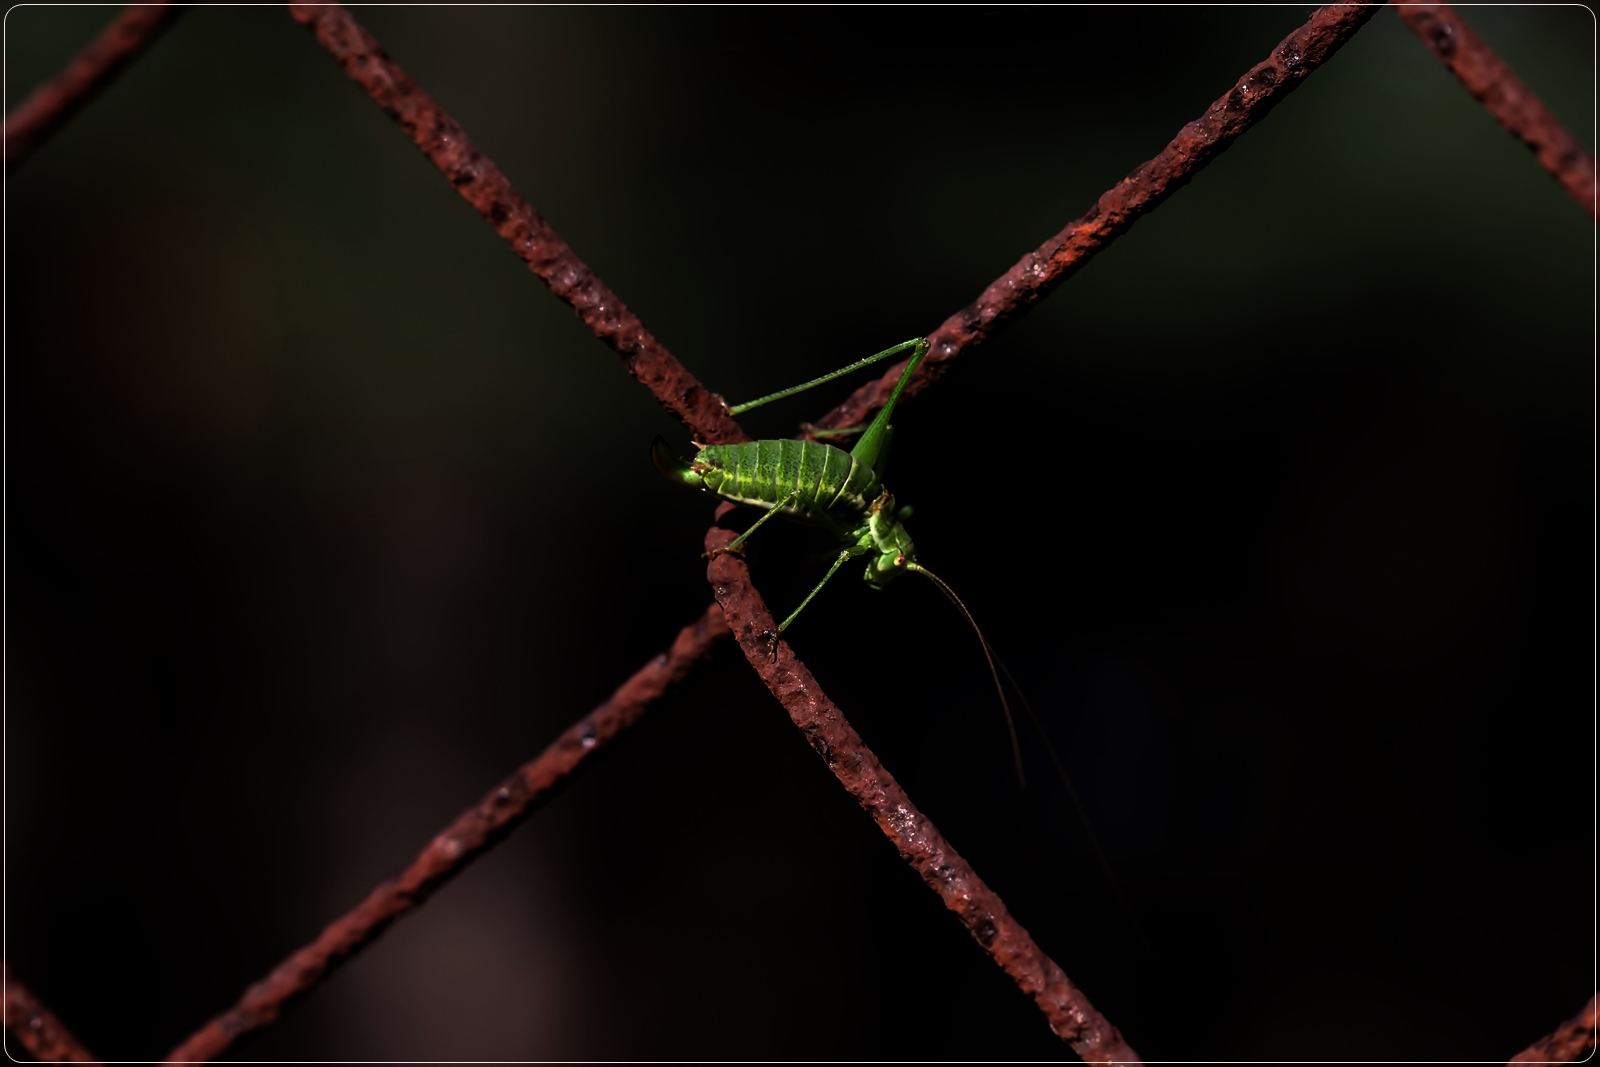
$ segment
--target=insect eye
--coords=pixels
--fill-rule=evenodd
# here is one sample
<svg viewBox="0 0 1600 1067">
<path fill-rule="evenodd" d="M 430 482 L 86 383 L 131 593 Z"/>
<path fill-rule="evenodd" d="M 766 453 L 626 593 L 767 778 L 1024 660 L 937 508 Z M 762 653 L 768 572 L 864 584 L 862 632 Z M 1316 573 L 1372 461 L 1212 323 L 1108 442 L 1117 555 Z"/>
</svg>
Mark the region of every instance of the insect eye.
<svg viewBox="0 0 1600 1067">
<path fill-rule="evenodd" d="M 906 565 L 906 557 L 903 555 L 898 555 L 894 560 L 894 565 L 898 567 Z"/>
</svg>

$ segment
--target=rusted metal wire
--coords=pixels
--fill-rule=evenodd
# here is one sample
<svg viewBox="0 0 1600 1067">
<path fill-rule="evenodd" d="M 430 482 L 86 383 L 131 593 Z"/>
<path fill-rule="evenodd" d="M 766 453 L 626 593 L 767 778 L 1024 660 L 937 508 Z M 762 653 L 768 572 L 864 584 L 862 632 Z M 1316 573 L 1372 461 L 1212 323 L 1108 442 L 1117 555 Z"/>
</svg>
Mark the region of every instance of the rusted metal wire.
<svg viewBox="0 0 1600 1067">
<path fill-rule="evenodd" d="M 672 650 L 638 672 L 609 700 L 437 837 L 400 877 L 383 885 L 250 990 L 234 1008 L 213 1020 L 172 1053 L 172 1061 L 208 1059 L 226 1050 L 238 1036 L 272 1022 L 289 1001 L 303 994 L 523 819 L 562 784 L 583 758 L 619 733 L 729 629 L 722 612 L 733 622 L 746 655 L 835 775 L 1002 968 L 1036 1001 L 1056 1031 L 1090 1062 L 1138 1062 L 1135 1053 L 915 807 L 785 644 L 769 662 L 765 635 L 774 624 L 740 559 L 723 555 L 708 569 L 720 604 L 681 633 Z M 441 109 L 415 86 L 341 8 L 296 6 L 291 10 L 481 213 L 552 290 L 573 305 L 587 325 L 623 356 L 627 368 L 704 442 L 745 439 L 716 396 L 703 388 L 549 227 Z M 1188 180 L 1347 40 L 1372 13 L 1369 3 L 1322 9 L 1153 159 L 1101 197 L 1093 210 L 1021 262 L 933 335 L 935 373 L 918 379 L 913 392 L 933 382 L 946 363 L 1029 307 Z M 860 400 L 868 387 L 827 416 L 819 425 L 842 426 L 882 404 Z M 733 534 L 713 527 L 707 547 L 725 544 Z"/>
<path fill-rule="evenodd" d="M 142 53 L 184 8 L 165 0 L 129 7 L 79 53 L 57 77 L 40 85 L 5 118 L 4 140 L 5 171 L 9 173 L 81 107 L 116 76 L 125 65 Z"/>
<path fill-rule="evenodd" d="M 631 371 L 704 442 L 746 439 L 715 395 L 708 392 L 663 348 L 463 134 L 455 121 L 420 90 L 342 8 L 290 5 L 295 18 L 313 29 L 319 41 L 411 138 L 547 284 L 574 307 L 593 330 L 622 354 Z M 968 923 L 968 928 L 1024 991 L 1032 994 L 1058 1034 L 1088 1057 L 1136 1062 L 1132 1050 L 1007 912 L 999 900 L 921 816 L 866 746 L 832 709 L 843 731 L 834 739 L 852 767 L 876 767 L 877 776 L 841 775 L 841 781 L 892 835 L 906 856 Z M 1274 53 L 1283 73 L 1269 61 L 1257 65 L 1211 113 L 1184 129 L 1166 152 L 1115 189 L 1147 182 L 1111 209 L 1099 233 L 1096 248 L 1128 227 L 1136 215 L 1154 206 L 1269 109 L 1273 102 L 1319 64 L 1371 14 L 1362 8 L 1325 9 Z M 967 344 L 981 341 L 1007 318 L 1026 309 L 1048 290 L 1041 287 L 1031 299 L 1017 301 L 1007 314 L 972 332 Z M 176 1053 L 194 1053 L 193 1042 L 214 1028 L 220 1037 L 227 1029 L 229 1016 L 223 1016 Z M 760 597 L 745 579 L 746 596 L 759 607 Z M 1019 288 L 1005 277 L 991 287 Z M 806 669 L 787 651 L 790 669 Z M 913 847 L 917 839 L 930 845 L 932 853 Z M 246 1011 L 250 994 L 231 1015 Z M 278 970 L 294 970 L 294 958 Z"/>
<path fill-rule="evenodd" d="M 779 641 L 775 657 L 768 652 L 776 622 L 752 583 L 745 562 L 734 554 L 715 555 L 708 566 L 708 578 L 742 652 L 819 756 L 905 859 L 956 915 L 974 939 L 1040 1008 L 1053 1030 L 1088 1062 L 1139 1063 L 1137 1054 L 1050 957 L 1043 952 L 995 894 L 917 808 L 786 643 Z M 737 534 L 713 525 L 704 541 L 708 552 L 725 547 Z M 718 507 L 718 518 L 734 509 L 730 503 Z"/>
<path fill-rule="evenodd" d="M 704 388 L 556 233 L 547 221 L 520 196 L 498 168 L 473 145 L 456 122 L 428 96 L 386 54 L 373 37 L 340 6 L 289 5 L 294 18 L 311 29 L 319 43 L 337 59 L 346 72 L 392 118 L 531 269 L 558 296 L 572 306 L 585 324 L 623 358 L 624 366 L 704 443 L 727 443 L 748 440 L 719 396 Z"/>
<path fill-rule="evenodd" d="M 0 982 L 4 987 L 4 1025 L 23 1045 L 34 1058 L 42 1062 L 99 1063 L 66 1028 L 60 1021 L 10 970 L 9 965 L 0 960 Z"/>
<path fill-rule="evenodd" d="M 702 441 L 746 439 L 716 396 L 705 392 L 512 188 L 497 168 L 460 133 L 460 127 L 383 54 L 376 41 L 340 8 L 292 8 L 296 18 L 312 27 L 320 41 L 410 136 L 551 288 L 574 305 L 591 329 L 629 358 L 618 338 L 645 338 L 653 350 L 638 349 L 630 368 L 668 410 L 678 414 Z M 375 888 L 364 901 L 249 989 L 234 1008 L 213 1019 L 172 1052 L 168 1062 L 209 1060 L 225 1051 L 238 1036 L 272 1023 L 288 1003 L 312 990 L 334 967 L 375 938 L 387 925 L 416 906 L 478 853 L 491 846 L 561 783 L 587 751 L 599 747 L 601 736 L 593 720 L 605 713 L 604 707 L 567 731 L 551 748 L 439 835 L 401 876 Z M 1009 916 L 998 899 L 946 845 L 884 771 L 899 812 L 939 844 L 944 882 L 971 902 L 975 935 L 1045 1010 L 1055 1029 L 1081 1049 L 1098 1049 L 1120 1061 L 1133 1060 L 1131 1050 Z M 670 658 L 683 670 L 728 630 L 715 604 L 696 626 L 682 632 Z M 625 728 L 644 711 L 642 701 L 631 714 L 608 715 L 606 739 Z M 620 689 L 612 705 L 645 676 L 669 669 L 659 657 Z M 858 756 L 877 766 L 877 760 L 851 731 Z M 686 379 L 698 391 L 688 403 L 680 384 Z M 712 403 L 721 420 L 707 417 Z"/>
<path fill-rule="evenodd" d="M 1539 99 L 1482 40 L 1461 17 L 1447 5 L 1398 5 L 1401 18 L 1501 125 L 1533 151 L 1539 162 L 1591 216 L 1600 219 L 1600 206 L 1597 202 L 1595 161 L 1588 151 L 1574 138 Z"/>
<path fill-rule="evenodd" d="M 1508 1063 L 1576 1063 L 1593 1059 L 1597 1046 L 1597 1031 L 1600 1027 L 1600 994 L 1596 994 L 1581 1011 L 1551 1033 L 1512 1058 Z"/>
<path fill-rule="evenodd" d="M 1088 212 L 1026 256 L 986 289 L 974 303 L 950 317 L 928 337 L 931 350 L 901 398 L 913 396 L 943 376 L 960 354 L 979 344 L 1052 291 L 1143 216 L 1173 194 L 1256 123 L 1353 36 L 1381 5 L 1369 2 L 1326 6 L 1314 12 L 1307 23 L 1281 41 L 1267 58 L 1250 69 L 1199 118 L 1187 124 L 1157 156 L 1138 167 L 1098 199 Z M 863 386 L 813 424 L 816 428 L 835 428 L 865 424 L 885 402 L 909 361 L 901 361 L 874 381 Z"/>
<path fill-rule="evenodd" d="M 536 758 L 523 766 L 436 836 L 400 876 L 376 886 L 359 905 L 327 926 L 316 940 L 298 950 L 248 990 L 234 1007 L 209 1021 L 169 1054 L 168 1063 L 206 1061 L 223 1053 L 241 1036 L 274 1022 L 289 1003 L 311 991 L 333 970 L 379 936 L 393 922 L 416 908 L 480 854 L 489 849 L 560 790 L 581 764 L 640 718 L 650 705 L 731 632 L 718 605 L 712 603 L 697 620 L 681 630 L 671 647 L 636 672 L 605 702 L 571 726 Z"/>
</svg>

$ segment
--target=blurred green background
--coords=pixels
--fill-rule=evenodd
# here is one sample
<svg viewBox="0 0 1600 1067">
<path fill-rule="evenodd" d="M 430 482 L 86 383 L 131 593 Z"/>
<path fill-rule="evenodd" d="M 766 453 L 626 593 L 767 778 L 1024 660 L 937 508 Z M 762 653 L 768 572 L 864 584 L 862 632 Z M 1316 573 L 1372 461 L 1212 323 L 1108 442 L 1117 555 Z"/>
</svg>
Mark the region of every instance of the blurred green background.
<svg viewBox="0 0 1600 1067">
<path fill-rule="evenodd" d="M 1593 223 L 1386 10 L 1257 128 L 1051 298 L 899 415 L 893 484 L 925 562 L 959 590 L 1042 713 L 1115 869 L 1131 920 L 1112 895 L 1036 736 L 1022 737 L 1033 784 L 1021 793 L 977 642 L 933 589 L 906 581 L 879 595 L 842 576 L 805 615 L 792 642 L 897 778 L 1147 1059 L 1504 1059 L 1577 1010 L 1593 990 Z M 98 1056 L 151 1060 L 225 1006 L 653 655 L 710 600 L 699 552 L 711 501 L 659 480 L 645 454 L 658 431 L 687 452 L 687 437 L 281 8 L 196 8 L 6 182 L 6 959 Z M 700 380 L 735 401 L 786 386 L 935 327 L 1191 121 L 1305 17 L 1307 8 L 808 9 L 376 8 L 355 14 Z M 545 810 L 271 1029 L 236 1046 L 240 1059 L 1055 1058 L 1069 1052 L 858 811 L 731 648 L 724 648 Z M 1583 7 L 1467 8 L 1470 22 L 1592 150 L 1595 20 Z M 116 9 L 14 7 L 4 22 L 7 109 L 66 62 Z M 751 543 L 756 576 L 775 610 L 795 603 L 825 567 L 828 539 L 786 528 Z M 775 437 L 829 408 L 855 381 L 752 413 L 745 427 Z"/>
</svg>

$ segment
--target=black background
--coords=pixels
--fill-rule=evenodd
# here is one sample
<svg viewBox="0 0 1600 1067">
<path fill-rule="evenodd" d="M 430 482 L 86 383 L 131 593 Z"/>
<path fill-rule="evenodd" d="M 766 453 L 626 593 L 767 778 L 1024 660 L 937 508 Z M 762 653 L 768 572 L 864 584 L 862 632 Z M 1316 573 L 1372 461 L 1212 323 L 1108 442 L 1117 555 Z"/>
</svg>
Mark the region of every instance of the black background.
<svg viewBox="0 0 1600 1067">
<path fill-rule="evenodd" d="M 1593 990 L 1592 222 L 1387 10 L 1234 148 L 1032 313 L 900 413 L 892 479 L 924 561 L 960 591 L 1041 711 L 1114 867 L 1132 919 L 1116 903 L 1036 736 L 1023 735 L 1032 786 L 1021 794 L 977 642 L 933 589 L 909 579 L 874 595 L 850 571 L 806 612 L 792 643 L 916 800 L 1146 1059 L 1504 1059 L 1574 1012 Z M 6 183 L 6 959 L 98 1056 L 153 1059 L 218 1011 L 670 641 L 709 599 L 698 554 L 711 502 L 658 479 L 645 455 L 657 431 L 687 453 L 688 439 L 281 8 L 195 9 Z M 937 10 L 357 9 L 358 17 L 694 373 L 736 401 L 789 385 L 934 327 L 1160 147 L 1305 17 L 1305 7 Z M 532 821 L 271 1029 L 235 1046 L 239 1058 L 1060 1057 L 1069 1052 L 844 794 L 731 647 L 725 647 Z M 1573 8 L 1464 8 L 1489 43 L 1592 146 L 1593 18 Z M 13 8 L 5 23 L 8 107 L 74 54 L 112 9 Z M 775 611 L 795 603 L 823 569 L 827 540 L 788 528 L 751 543 L 756 576 Z M 845 394 L 853 380 L 748 415 L 751 432 L 780 437 Z"/>
</svg>

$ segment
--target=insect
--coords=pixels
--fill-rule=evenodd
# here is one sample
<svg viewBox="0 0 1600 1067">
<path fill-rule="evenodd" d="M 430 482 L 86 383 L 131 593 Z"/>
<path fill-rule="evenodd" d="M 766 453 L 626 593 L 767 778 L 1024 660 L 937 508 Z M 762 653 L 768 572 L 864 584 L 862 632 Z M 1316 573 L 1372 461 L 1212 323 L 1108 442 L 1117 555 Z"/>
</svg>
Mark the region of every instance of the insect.
<svg viewBox="0 0 1600 1067">
<path fill-rule="evenodd" d="M 914 353 L 885 405 L 849 452 L 824 442 L 781 439 L 722 445 L 701 445 L 693 462 L 683 461 L 658 434 L 652 446 L 652 462 L 671 481 L 707 491 L 733 502 L 766 511 L 745 532 L 711 555 L 735 550 L 775 515 L 830 530 L 844 545 L 822 579 L 777 628 L 769 640 L 769 652 L 774 655 L 780 637 L 848 559 L 869 556 L 863 578 L 872 589 L 881 589 L 903 572 L 917 573 L 931 580 L 972 625 L 982 645 L 1007 720 L 1019 783 L 1025 782 L 1015 726 L 990 646 L 967 608 L 948 585 L 917 561 L 915 546 L 904 524 L 913 512 L 910 506 L 896 507 L 895 498 L 881 482 L 894 432 L 889 421 L 899 397 L 930 348 L 924 338 L 914 338 L 809 382 L 728 409 L 733 415 L 799 393 L 911 348 Z M 826 432 L 845 435 L 859 428 Z"/>
</svg>

